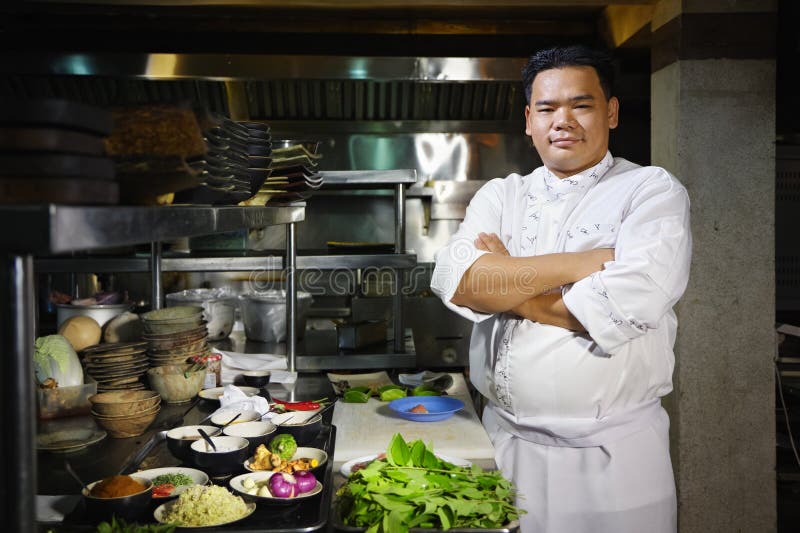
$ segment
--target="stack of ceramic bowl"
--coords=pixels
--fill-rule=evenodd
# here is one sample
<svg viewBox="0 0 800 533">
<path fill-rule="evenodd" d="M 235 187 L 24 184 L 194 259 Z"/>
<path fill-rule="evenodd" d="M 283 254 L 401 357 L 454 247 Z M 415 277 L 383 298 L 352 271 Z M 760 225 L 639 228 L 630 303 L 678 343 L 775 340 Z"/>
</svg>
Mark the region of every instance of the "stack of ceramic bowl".
<svg viewBox="0 0 800 533">
<path fill-rule="evenodd" d="M 145 333 L 142 335 L 148 344 L 147 352 L 151 366 L 181 365 L 197 357 L 203 357 L 209 353 L 209 348 L 207 343 L 208 333 L 206 323 L 203 319 L 203 308 L 198 306 L 175 306 L 146 313 L 141 317 Z"/>
<path fill-rule="evenodd" d="M 133 342 L 131 343 L 99 344 L 86 348 L 81 353 L 82 361 L 87 373 L 97 382 L 97 392 L 104 392 L 116 390 L 141 390 L 146 388 L 141 378 L 147 371 L 150 365 L 146 354 L 147 342 Z"/>
<path fill-rule="evenodd" d="M 156 391 L 113 391 L 97 394 L 88 398 L 92 406 L 91 414 L 100 426 L 104 428 L 112 438 L 123 438 L 137 436 L 143 434 L 156 417 L 161 407 L 161 397 Z"/>
</svg>

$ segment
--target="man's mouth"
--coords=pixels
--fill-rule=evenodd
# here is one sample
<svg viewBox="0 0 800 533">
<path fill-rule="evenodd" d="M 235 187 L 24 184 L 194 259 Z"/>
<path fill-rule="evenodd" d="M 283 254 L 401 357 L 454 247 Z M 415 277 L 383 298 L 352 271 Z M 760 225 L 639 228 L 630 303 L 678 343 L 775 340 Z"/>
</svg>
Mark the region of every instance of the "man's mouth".
<svg viewBox="0 0 800 533">
<path fill-rule="evenodd" d="M 574 145 L 581 141 L 580 139 L 574 138 L 555 138 L 550 141 L 551 145 L 558 147 L 566 148 Z"/>
</svg>

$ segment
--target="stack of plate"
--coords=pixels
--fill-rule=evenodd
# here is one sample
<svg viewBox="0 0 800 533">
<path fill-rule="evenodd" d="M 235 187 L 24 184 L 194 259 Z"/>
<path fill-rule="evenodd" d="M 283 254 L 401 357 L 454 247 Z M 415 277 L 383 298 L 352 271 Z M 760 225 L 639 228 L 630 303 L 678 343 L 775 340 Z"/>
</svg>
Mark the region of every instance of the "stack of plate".
<svg viewBox="0 0 800 533">
<path fill-rule="evenodd" d="M 203 172 L 204 180 L 200 187 L 176 195 L 176 200 L 184 203 L 223 204 L 235 204 L 253 196 L 270 174 L 271 153 L 272 149 L 270 127 L 266 124 L 247 122 L 236 122 L 226 118 L 218 118 L 214 126 L 203 131 L 207 149 L 204 157 L 190 162 L 191 166 Z"/>
<path fill-rule="evenodd" d="M 181 365 L 197 357 L 206 357 L 210 352 L 207 342 L 208 334 L 205 321 L 195 328 L 180 332 L 163 334 L 144 334 L 143 337 L 148 343 L 147 353 L 151 366 Z"/>
<path fill-rule="evenodd" d="M 146 354 L 147 342 L 133 342 L 129 343 L 99 344 L 89 347 L 81 352 L 83 363 L 87 373 L 98 382 L 97 388 L 98 392 L 104 392 L 116 390 L 142 390 L 146 388 L 141 378 L 147 371 L 150 365 Z"/>
<path fill-rule="evenodd" d="M 315 152 L 320 143 L 310 143 L 298 141 L 275 141 L 281 146 L 272 150 L 271 173 L 259 190 L 255 197 L 248 201 L 246 205 L 261 205 L 270 200 L 289 201 L 304 200 L 310 197 L 313 191 L 320 188 L 323 182 L 322 176 L 317 169 L 321 156 Z"/>
</svg>

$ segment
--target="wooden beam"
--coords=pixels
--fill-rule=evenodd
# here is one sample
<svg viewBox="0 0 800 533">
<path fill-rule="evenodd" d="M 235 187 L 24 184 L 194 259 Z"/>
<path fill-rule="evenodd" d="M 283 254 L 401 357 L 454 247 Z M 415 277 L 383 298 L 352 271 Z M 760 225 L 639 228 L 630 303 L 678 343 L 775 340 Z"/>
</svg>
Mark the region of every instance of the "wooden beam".
<svg viewBox="0 0 800 533">
<path fill-rule="evenodd" d="M 654 11 L 654 5 L 609 5 L 603 10 L 600 22 L 600 33 L 610 48 L 620 48 L 630 41 L 635 36 L 640 36 L 643 29 L 649 31 L 649 26 L 652 20 Z"/>
</svg>

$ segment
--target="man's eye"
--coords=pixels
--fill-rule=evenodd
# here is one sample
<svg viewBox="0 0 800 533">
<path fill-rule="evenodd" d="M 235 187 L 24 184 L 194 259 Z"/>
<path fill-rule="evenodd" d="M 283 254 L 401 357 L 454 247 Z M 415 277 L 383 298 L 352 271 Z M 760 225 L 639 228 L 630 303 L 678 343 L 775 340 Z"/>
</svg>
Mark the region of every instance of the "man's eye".
<svg viewBox="0 0 800 533">
<path fill-rule="evenodd" d="M 591 108 L 591 106 L 587 104 L 580 104 L 576 106 L 574 106 L 578 109 L 586 109 Z"/>
<path fill-rule="evenodd" d="M 538 111 L 536 112 L 543 113 L 548 113 L 553 111 L 552 108 L 540 108 L 536 110 Z"/>
</svg>

